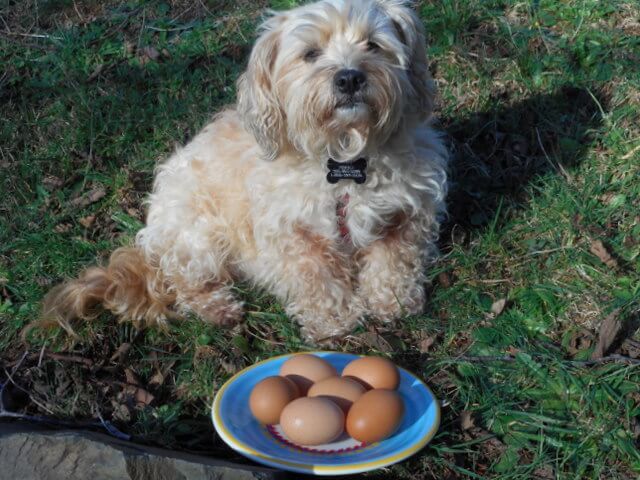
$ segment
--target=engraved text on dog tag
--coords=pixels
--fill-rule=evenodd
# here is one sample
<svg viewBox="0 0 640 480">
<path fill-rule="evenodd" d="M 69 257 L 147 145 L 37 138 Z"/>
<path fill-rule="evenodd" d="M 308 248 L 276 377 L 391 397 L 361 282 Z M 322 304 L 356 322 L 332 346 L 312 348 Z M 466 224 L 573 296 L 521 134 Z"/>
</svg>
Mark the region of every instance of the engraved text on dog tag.
<svg viewBox="0 0 640 480">
<path fill-rule="evenodd" d="M 326 178 L 329 183 L 333 184 L 343 179 L 352 179 L 358 184 L 363 184 L 366 180 L 366 173 L 367 161 L 364 157 L 351 162 L 337 162 L 332 159 L 329 159 L 327 164 L 329 171 Z"/>
</svg>

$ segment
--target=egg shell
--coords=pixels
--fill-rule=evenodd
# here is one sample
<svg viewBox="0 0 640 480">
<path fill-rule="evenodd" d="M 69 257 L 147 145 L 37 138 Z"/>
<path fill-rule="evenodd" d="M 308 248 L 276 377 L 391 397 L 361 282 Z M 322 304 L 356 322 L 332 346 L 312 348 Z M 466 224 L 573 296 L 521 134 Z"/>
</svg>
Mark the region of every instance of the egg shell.
<svg viewBox="0 0 640 480">
<path fill-rule="evenodd" d="M 331 442 L 340 436 L 344 430 L 345 417 L 342 410 L 334 403 L 329 400 L 318 397 L 303 397 L 295 400 L 286 406 L 281 414 L 280 425 L 286 436 L 293 442 L 299 445 L 306 446 L 320 445 Z"/>
<path fill-rule="evenodd" d="M 366 391 L 366 388 L 355 380 L 343 377 L 330 377 L 314 384 L 309 390 L 307 395 L 310 397 L 319 397 L 328 399 L 335 403 L 347 414 L 353 403 L 359 399 Z"/>
<path fill-rule="evenodd" d="M 304 354 L 300 355 L 295 355 L 282 364 L 280 371 L 280 375 L 288 378 L 295 382 L 300 390 L 301 395 L 306 395 L 310 387 L 315 383 L 324 379 L 338 375 L 334 367 L 326 361 L 316 356 L 309 354 Z"/>
<path fill-rule="evenodd" d="M 253 389 L 250 395 L 249 404 L 250 409 L 255 418 L 262 424 L 276 424 L 279 422 L 280 414 L 287 404 L 299 397 L 299 390 L 295 383 L 289 379 L 278 376 L 272 376 L 264 379 L 257 384 Z"/>
<path fill-rule="evenodd" d="M 353 361 L 346 366 L 342 373 L 342 377 L 350 377 L 356 379 L 369 389 L 396 389 L 400 382 L 400 377 L 398 369 L 391 361 L 381 357 L 369 356 L 371 357 L 363 357 Z"/>
<path fill-rule="evenodd" d="M 346 423 L 346 429 L 349 435 L 359 441 L 369 444 L 380 441 L 392 435 L 401 423 L 404 413 L 404 404 L 399 394 L 395 390 L 374 389 L 363 394 L 352 406 L 347 416 Z"/>
</svg>

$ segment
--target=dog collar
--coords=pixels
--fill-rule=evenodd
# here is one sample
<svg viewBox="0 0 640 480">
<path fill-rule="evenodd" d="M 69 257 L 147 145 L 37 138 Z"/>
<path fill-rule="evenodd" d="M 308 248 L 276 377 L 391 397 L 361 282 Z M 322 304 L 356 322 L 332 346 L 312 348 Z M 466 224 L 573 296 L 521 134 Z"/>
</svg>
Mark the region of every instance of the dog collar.
<svg viewBox="0 0 640 480">
<path fill-rule="evenodd" d="M 341 238 L 345 240 L 349 238 L 349 230 L 346 224 L 346 209 L 350 199 L 349 194 L 344 194 L 338 198 L 336 206 L 336 213 L 338 229 L 340 233 Z"/>
<path fill-rule="evenodd" d="M 329 171 L 326 178 L 329 183 L 334 184 L 343 179 L 350 179 L 354 180 L 356 184 L 363 184 L 366 180 L 366 175 L 367 161 L 364 157 L 350 162 L 337 162 L 330 158 L 327 163 Z"/>
</svg>

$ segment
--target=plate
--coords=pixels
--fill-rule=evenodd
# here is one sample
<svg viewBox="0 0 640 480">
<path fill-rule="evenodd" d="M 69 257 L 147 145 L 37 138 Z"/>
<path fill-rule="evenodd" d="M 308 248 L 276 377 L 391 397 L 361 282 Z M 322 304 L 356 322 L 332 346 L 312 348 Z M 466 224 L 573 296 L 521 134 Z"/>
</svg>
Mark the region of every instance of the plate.
<svg viewBox="0 0 640 480">
<path fill-rule="evenodd" d="M 313 447 L 301 447 L 289 441 L 278 426 L 264 426 L 255 420 L 249 409 L 249 397 L 253 387 L 265 377 L 278 375 L 281 365 L 295 354 L 312 354 L 327 360 L 340 373 L 346 365 L 361 356 L 337 352 L 300 352 L 271 358 L 255 364 L 241 371 L 225 383 L 215 396 L 212 408 L 212 420 L 216 430 L 225 443 L 241 454 L 259 463 L 289 471 L 319 475 L 339 475 L 359 473 L 387 466 L 403 460 L 420 450 L 434 437 L 440 422 L 440 410 L 438 402 L 429 388 L 418 377 L 399 367 L 401 380 L 398 389 L 405 406 L 405 413 L 402 423 L 394 435 L 382 441 L 371 444 L 363 444 L 349 437 L 345 434 L 332 443 Z"/>
</svg>

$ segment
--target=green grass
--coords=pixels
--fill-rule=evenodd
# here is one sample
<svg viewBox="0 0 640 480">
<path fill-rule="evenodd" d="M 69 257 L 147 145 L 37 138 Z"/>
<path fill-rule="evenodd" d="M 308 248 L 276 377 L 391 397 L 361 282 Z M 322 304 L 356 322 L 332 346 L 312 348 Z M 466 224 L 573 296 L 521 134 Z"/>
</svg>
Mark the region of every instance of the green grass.
<svg viewBox="0 0 640 480">
<path fill-rule="evenodd" d="M 340 346 L 348 352 L 380 351 L 424 377 L 444 402 L 442 427 L 431 445 L 410 460 L 370 478 L 637 478 L 639 472 L 640 367 L 620 363 L 583 365 L 595 346 L 601 321 L 616 308 L 626 325 L 625 335 L 637 341 L 640 289 L 640 9 L 633 1 L 419 1 L 417 7 L 429 33 L 429 55 L 440 90 L 439 125 L 447 132 L 453 154 L 450 216 L 441 234 L 442 259 L 429 272 L 432 282 L 427 312 L 390 328 L 361 329 Z M 297 330 L 274 299 L 240 285 L 237 292 L 249 305 L 246 323 L 231 330 L 216 329 L 193 319 L 172 325 L 168 331 L 137 332 L 105 315 L 82 328 L 82 342 L 71 346 L 60 332 L 36 332 L 26 348 L 18 332 L 37 315 L 39 301 L 49 287 L 130 242 L 145 216 L 142 201 L 150 187 L 154 165 L 201 128 L 216 110 L 234 99 L 234 80 L 242 69 L 263 7 L 286 8 L 298 2 L 147 2 L 136 0 L 127 3 L 17 2 L 0 6 L 0 233 L 0 351 L 5 362 L 21 356 L 25 348 L 37 354 L 43 344 L 93 360 L 94 367 L 29 357 L 14 376 L 39 403 L 24 402 L 25 411 L 75 418 L 95 418 L 96 410 L 139 440 L 178 448 L 233 455 L 212 437 L 206 414 L 215 389 L 237 370 L 269 356 L 305 348 Z M 122 388 L 127 367 L 156 398 L 148 407 L 136 408 Z M 617 269 L 606 265 L 589 250 L 594 240 L 601 240 L 617 261 Z M 71 200 L 93 189 L 104 189 L 104 197 L 79 209 Z M 124 341 L 133 344 L 126 359 L 109 360 Z M 510 353 L 510 361 L 466 361 L 467 357 L 502 357 Z M 161 386 L 146 385 L 158 370 L 167 373 Z M 509 301 L 497 317 L 490 309 L 499 298 Z M 460 414 L 469 411 L 474 425 L 461 429 Z M 144 47 L 154 48 L 159 58 L 148 59 Z M 614 351 L 632 355 L 624 346 L 614 345 Z"/>
</svg>

